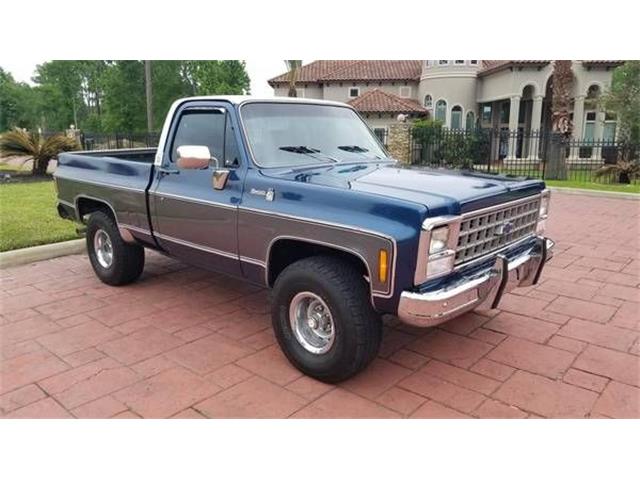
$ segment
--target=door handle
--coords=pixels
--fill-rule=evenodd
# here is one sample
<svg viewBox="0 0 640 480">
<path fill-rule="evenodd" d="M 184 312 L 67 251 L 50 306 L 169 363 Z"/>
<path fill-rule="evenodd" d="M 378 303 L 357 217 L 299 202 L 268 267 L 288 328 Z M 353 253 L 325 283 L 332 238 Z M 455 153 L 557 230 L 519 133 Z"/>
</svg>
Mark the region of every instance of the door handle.
<svg viewBox="0 0 640 480">
<path fill-rule="evenodd" d="M 173 168 L 163 167 L 159 167 L 157 168 L 159 175 L 159 176 L 163 176 L 171 174 L 179 174 L 180 170 Z"/>
</svg>

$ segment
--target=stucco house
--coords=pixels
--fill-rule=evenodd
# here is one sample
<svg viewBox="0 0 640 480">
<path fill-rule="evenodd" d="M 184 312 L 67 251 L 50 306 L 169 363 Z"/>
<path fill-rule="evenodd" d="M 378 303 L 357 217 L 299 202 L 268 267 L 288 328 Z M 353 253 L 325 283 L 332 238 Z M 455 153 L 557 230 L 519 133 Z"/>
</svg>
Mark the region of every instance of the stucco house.
<svg viewBox="0 0 640 480">
<path fill-rule="evenodd" d="M 553 65 L 551 60 L 318 60 L 302 66 L 298 73 L 296 94 L 300 97 L 348 102 L 356 108 L 379 136 L 383 137 L 391 124 L 420 117 L 428 117 L 440 120 L 447 128 L 465 130 L 480 127 L 534 136 L 538 131 L 548 131 L 551 126 L 551 89 Z M 597 97 L 609 87 L 613 69 L 623 62 L 617 61 L 583 61 L 573 61 L 573 135 L 577 140 L 614 139 L 616 134 L 616 119 L 599 108 Z M 509 141 L 505 155 L 508 159 L 537 157 L 539 149 Z M 284 73 L 267 81 L 277 96 L 286 96 L 288 92 L 288 74 Z M 580 155 L 579 149 L 574 149 L 572 156 Z"/>
</svg>

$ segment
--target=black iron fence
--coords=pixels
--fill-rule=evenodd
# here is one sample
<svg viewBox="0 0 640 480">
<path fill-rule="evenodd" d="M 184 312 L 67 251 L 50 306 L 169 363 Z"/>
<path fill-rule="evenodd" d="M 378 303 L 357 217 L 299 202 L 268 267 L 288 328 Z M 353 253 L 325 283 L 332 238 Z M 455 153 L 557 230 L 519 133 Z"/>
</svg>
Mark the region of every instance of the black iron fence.
<svg viewBox="0 0 640 480">
<path fill-rule="evenodd" d="M 156 132 L 146 132 L 136 133 L 132 132 L 126 133 L 100 133 L 86 132 L 78 130 L 74 133 L 81 145 L 82 150 L 130 149 L 133 148 L 146 148 L 157 147 L 159 141 L 160 133 Z M 46 138 L 58 134 L 62 132 L 51 132 L 45 131 L 42 135 Z"/>
<path fill-rule="evenodd" d="M 597 140 L 565 138 L 547 131 L 514 131 L 490 129 L 461 130 L 426 128 L 413 128 L 411 132 L 409 163 L 434 167 L 469 169 L 489 173 L 549 179 L 560 179 L 583 182 L 620 183 L 639 182 L 638 176 L 626 172 L 640 166 L 640 146 L 606 139 Z M 617 168 L 619 159 L 627 161 L 627 170 Z"/>
</svg>

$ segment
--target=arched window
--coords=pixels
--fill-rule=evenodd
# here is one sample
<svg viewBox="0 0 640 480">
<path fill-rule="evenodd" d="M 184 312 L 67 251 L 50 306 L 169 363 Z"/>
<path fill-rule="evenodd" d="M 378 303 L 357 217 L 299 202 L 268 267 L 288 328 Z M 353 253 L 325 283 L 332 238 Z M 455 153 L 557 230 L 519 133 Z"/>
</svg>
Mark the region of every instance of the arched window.
<svg viewBox="0 0 640 480">
<path fill-rule="evenodd" d="M 424 99 L 424 107 L 430 110 L 432 108 L 433 104 L 432 96 L 427 94 Z"/>
<path fill-rule="evenodd" d="M 446 112 L 447 106 L 446 101 L 442 100 L 439 100 L 436 104 L 435 115 L 435 119 L 443 123 L 444 124 L 446 124 Z"/>
<path fill-rule="evenodd" d="M 475 117 L 474 112 L 470 111 L 469 111 L 466 116 L 466 125 L 465 123 L 466 130 L 473 130 L 475 126 Z"/>
<path fill-rule="evenodd" d="M 458 105 L 457 105 L 452 108 L 451 115 L 451 128 L 454 129 L 461 129 L 462 127 L 462 108 Z"/>
</svg>

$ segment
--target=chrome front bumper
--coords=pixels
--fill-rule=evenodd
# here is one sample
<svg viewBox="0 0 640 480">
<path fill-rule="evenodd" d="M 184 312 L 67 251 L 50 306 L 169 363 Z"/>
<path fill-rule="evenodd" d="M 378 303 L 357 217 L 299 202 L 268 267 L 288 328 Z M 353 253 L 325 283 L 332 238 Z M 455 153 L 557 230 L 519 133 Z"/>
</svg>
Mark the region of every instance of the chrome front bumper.
<svg viewBox="0 0 640 480">
<path fill-rule="evenodd" d="M 493 266 L 460 279 L 437 289 L 423 292 L 402 292 L 398 309 L 398 316 L 402 322 L 415 326 L 426 327 L 437 325 L 472 309 L 489 309 L 497 307 L 504 293 L 521 286 L 530 286 L 536 284 L 546 261 L 551 258 L 554 242 L 543 237 L 537 237 L 535 243 L 529 248 L 510 258 L 502 254 L 498 255 Z"/>
</svg>

